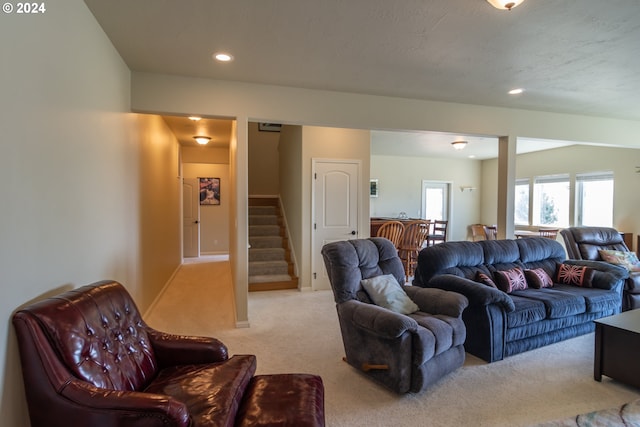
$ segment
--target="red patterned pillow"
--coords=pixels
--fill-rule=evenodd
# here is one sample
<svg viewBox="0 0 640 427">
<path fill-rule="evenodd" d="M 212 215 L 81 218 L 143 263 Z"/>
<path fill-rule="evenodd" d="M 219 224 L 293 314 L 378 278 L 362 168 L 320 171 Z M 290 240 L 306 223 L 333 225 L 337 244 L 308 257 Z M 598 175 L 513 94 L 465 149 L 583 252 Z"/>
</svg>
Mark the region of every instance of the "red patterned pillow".
<svg viewBox="0 0 640 427">
<path fill-rule="evenodd" d="M 524 273 L 527 283 L 529 287 L 537 289 L 551 287 L 553 286 L 553 282 L 551 278 L 544 269 L 540 268 L 534 269 L 525 269 Z"/>
<path fill-rule="evenodd" d="M 497 287 L 495 283 L 490 276 L 480 271 L 478 271 L 475 277 L 475 281 L 481 283 L 485 285 L 493 288 L 497 288 Z"/>
<path fill-rule="evenodd" d="M 522 290 L 527 289 L 527 283 L 522 269 L 516 267 L 512 269 L 503 271 L 496 271 L 494 274 L 497 283 L 496 283 L 499 289 L 507 293 L 510 293 L 517 290 Z"/>
<path fill-rule="evenodd" d="M 595 272 L 592 268 L 584 266 L 564 264 L 558 264 L 558 268 L 557 272 L 556 281 L 558 283 L 582 287 L 592 287 L 592 280 Z"/>
</svg>

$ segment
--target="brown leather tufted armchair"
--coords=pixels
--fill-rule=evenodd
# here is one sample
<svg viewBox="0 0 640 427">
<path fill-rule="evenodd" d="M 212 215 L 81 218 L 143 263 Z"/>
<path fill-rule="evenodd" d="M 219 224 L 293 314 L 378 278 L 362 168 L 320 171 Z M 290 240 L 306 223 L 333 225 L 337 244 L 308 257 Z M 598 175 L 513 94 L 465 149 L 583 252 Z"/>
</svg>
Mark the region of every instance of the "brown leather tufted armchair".
<svg viewBox="0 0 640 427">
<path fill-rule="evenodd" d="M 121 284 L 111 281 L 104 281 L 76 289 L 31 305 L 16 312 L 13 321 L 17 334 L 31 425 L 52 427 L 155 426 L 199 427 L 245 425 L 279 425 L 324 426 L 324 390 L 320 377 L 307 374 L 255 375 L 256 359 L 254 355 L 236 355 L 230 358 L 226 346 L 215 338 L 178 336 L 156 331 L 145 324 L 133 300 Z"/>
</svg>

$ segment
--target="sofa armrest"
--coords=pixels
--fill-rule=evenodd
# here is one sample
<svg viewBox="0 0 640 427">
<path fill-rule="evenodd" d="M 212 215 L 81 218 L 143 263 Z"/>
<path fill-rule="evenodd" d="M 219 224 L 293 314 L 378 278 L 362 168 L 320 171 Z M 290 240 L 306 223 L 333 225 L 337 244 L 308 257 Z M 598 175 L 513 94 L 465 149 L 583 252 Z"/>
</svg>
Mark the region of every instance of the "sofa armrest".
<svg viewBox="0 0 640 427">
<path fill-rule="evenodd" d="M 400 314 L 379 306 L 354 300 L 350 300 L 337 305 L 338 313 L 342 320 L 347 322 L 360 329 L 364 329 L 380 337 L 391 339 L 396 338 L 407 332 L 415 332 L 418 328 L 417 322 L 409 316 Z"/>
<path fill-rule="evenodd" d="M 160 368 L 177 365 L 213 363 L 228 360 L 228 349 L 222 342 L 214 338 L 207 337 L 185 336 L 164 333 L 148 327 L 147 332 L 155 353 L 156 359 Z"/>
<path fill-rule="evenodd" d="M 568 260 L 563 261 L 567 264 L 585 266 L 592 268 L 595 270 L 594 276 L 592 282 L 593 287 L 610 290 L 618 287 L 622 287 L 624 282 L 629 276 L 629 271 L 624 267 L 602 261 L 584 260 Z"/>
<path fill-rule="evenodd" d="M 459 276 L 448 274 L 434 276 L 427 284 L 428 287 L 441 289 L 456 292 L 465 296 L 468 300 L 469 306 L 476 305 L 485 305 L 496 304 L 500 306 L 507 312 L 515 311 L 515 306 L 511 298 L 505 293 L 498 289 L 487 286 Z"/>
<path fill-rule="evenodd" d="M 133 391 L 121 391 L 99 388 L 82 381 L 73 379 L 67 383 L 60 393 L 78 414 L 78 408 L 85 408 L 88 414 L 93 417 L 99 416 L 101 422 L 105 425 L 138 425 L 135 420 L 140 418 L 140 425 L 149 426 L 163 426 L 170 425 L 178 427 L 189 427 L 192 423 L 186 404 L 166 395 Z"/>
<path fill-rule="evenodd" d="M 425 288 L 414 286 L 404 286 L 403 288 L 409 297 L 417 304 L 421 311 L 432 314 L 441 314 L 453 317 L 460 317 L 463 311 L 469 304 L 468 299 L 463 295 L 459 293 L 436 288 Z"/>
</svg>

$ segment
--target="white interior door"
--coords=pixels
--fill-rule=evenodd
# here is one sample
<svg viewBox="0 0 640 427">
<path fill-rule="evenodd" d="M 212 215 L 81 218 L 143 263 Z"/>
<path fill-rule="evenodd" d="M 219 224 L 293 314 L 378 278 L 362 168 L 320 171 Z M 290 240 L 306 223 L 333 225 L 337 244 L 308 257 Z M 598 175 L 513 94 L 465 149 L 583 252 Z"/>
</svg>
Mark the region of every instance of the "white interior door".
<svg viewBox="0 0 640 427">
<path fill-rule="evenodd" d="M 422 194 L 423 218 L 430 220 L 449 220 L 450 190 L 450 184 L 446 182 L 432 181 L 423 181 L 422 186 Z"/>
<path fill-rule="evenodd" d="M 200 231 L 199 206 L 199 180 L 196 178 L 187 178 L 183 180 L 183 257 L 199 257 L 200 253 L 200 243 L 199 239 Z"/>
<path fill-rule="evenodd" d="M 314 181 L 313 196 L 314 204 L 313 208 L 312 251 L 312 290 L 318 290 L 331 289 L 321 252 L 324 244 L 335 241 L 352 239 L 358 237 L 358 212 L 360 163 L 354 160 L 348 161 L 314 160 L 313 165 Z"/>
</svg>

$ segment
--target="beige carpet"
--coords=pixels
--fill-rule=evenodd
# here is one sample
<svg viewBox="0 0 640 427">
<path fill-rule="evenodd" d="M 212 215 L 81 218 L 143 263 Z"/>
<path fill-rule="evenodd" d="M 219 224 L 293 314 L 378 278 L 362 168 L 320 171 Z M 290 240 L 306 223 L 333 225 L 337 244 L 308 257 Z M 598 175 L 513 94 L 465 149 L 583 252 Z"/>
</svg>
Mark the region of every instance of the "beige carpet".
<svg viewBox="0 0 640 427">
<path fill-rule="evenodd" d="M 398 396 L 372 382 L 342 361 L 343 350 L 332 293 L 328 291 L 312 292 L 282 291 L 249 293 L 250 329 L 233 329 L 233 317 L 227 308 L 233 306 L 228 263 L 220 262 L 190 264 L 182 268 L 147 318 L 150 324 L 159 329 L 176 333 L 214 336 L 225 342 L 232 354 L 257 354 L 259 373 L 306 372 L 322 375 L 325 386 L 326 421 L 329 426 L 526 426 L 619 405 L 640 398 L 640 390 L 628 387 L 606 378 L 600 383 L 593 380 L 593 333 L 489 364 L 467 354 L 466 364 L 422 394 Z"/>
</svg>

